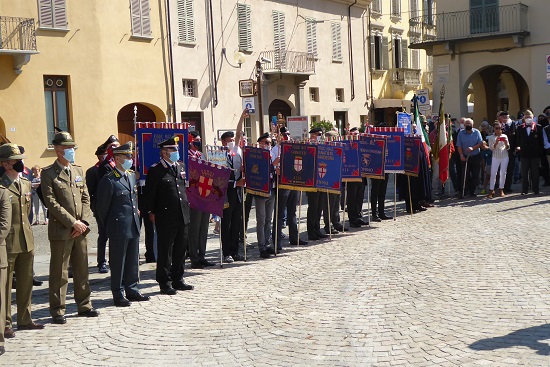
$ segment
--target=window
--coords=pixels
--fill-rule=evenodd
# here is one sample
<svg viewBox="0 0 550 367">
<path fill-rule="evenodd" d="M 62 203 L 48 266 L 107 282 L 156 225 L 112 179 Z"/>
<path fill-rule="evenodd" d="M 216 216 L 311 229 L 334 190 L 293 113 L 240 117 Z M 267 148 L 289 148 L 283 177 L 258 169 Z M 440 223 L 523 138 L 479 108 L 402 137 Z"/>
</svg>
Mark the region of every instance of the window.
<svg viewBox="0 0 550 367">
<path fill-rule="evenodd" d="M 320 116 L 318 115 L 312 115 L 311 117 L 310 115 L 311 124 L 317 123 L 320 122 Z"/>
<path fill-rule="evenodd" d="M 408 68 L 408 44 L 407 40 L 403 40 L 397 37 L 393 39 L 393 68 Z"/>
<path fill-rule="evenodd" d="M 376 70 L 389 70 L 389 44 L 388 37 L 384 37 L 379 34 L 374 34 L 376 35 L 371 36 L 371 45 L 370 49 L 371 59 L 371 69 Z"/>
<path fill-rule="evenodd" d="M 313 87 L 311 88 L 309 88 L 310 97 L 310 101 L 317 102 L 319 102 L 319 88 Z"/>
<path fill-rule="evenodd" d="M 427 71 L 432 72 L 433 70 L 433 56 L 429 55 L 427 55 L 427 61 L 426 59 L 427 67 Z"/>
<path fill-rule="evenodd" d="M 409 52 L 411 52 L 411 68 L 414 69 L 420 69 L 419 54 L 419 50 L 415 49 L 413 49 Z"/>
<path fill-rule="evenodd" d="M 273 60 L 277 68 L 285 68 L 284 62 L 286 57 L 285 52 L 286 48 L 285 25 L 285 16 L 283 12 L 276 11 L 272 11 L 273 30 L 274 40 L 275 60 Z"/>
<path fill-rule="evenodd" d="M 183 84 L 183 95 L 187 97 L 197 97 L 196 90 L 196 80 L 190 80 L 184 79 L 182 80 Z"/>
<path fill-rule="evenodd" d="M 382 13 L 382 8 L 381 1 L 383 0 L 373 0 L 371 4 L 372 4 L 372 8 L 371 9 L 373 13 L 380 14 Z"/>
<path fill-rule="evenodd" d="M 410 0 L 410 18 L 414 18 L 419 16 L 418 7 L 418 0 Z"/>
<path fill-rule="evenodd" d="M 250 5 L 246 4 L 242 4 L 238 3 L 237 5 L 238 31 L 239 51 L 252 51 L 251 25 L 251 9 Z"/>
<path fill-rule="evenodd" d="M 245 118 L 243 122 L 244 128 L 244 133 L 246 137 L 249 144 L 250 144 L 253 142 L 252 131 L 252 126 L 251 117 L 249 116 Z"/>
<path fill-rule="evenodd" d="M 195 34 L 195 26 L 194 15 L 193 0 L 177 0 L 178 26 L 178 42 L 184 44 L 192 44 L 196 41 Z"/>
<path fill-rule="evenodd" d="M 369 118 L 368 120 L 368 115 L 360 115 L 360 122 L 361 126 L 367 126 L 368 124 Z"/>
<path fill-rule="evenodd" d="M 316 58 L 317 56 L 317 39 L 316 30 L 317 24 L 315 19 L 313 18 L 306 18 L 306 25 L 307 47 L 307 52 L 314 55 Z"/>
<path fill-rule="evenodd" d="M 391 16 L 396 18 L 400 18 L 401 16 L 401 0 L 391 0 Z"/>
<path fill-rule="evenodd" d="M 56 130 L 56 128 L 63 131 L 69 131 L 70 126 L 68 108 L 69 104 L 67 76 L 44 76 L 44 92 L 46 112 L 47 132 L 48 144 L 50 145 L 54 137 Z"/>
<path fill-rule="evenodd" d="M 63 29 L 67 29 L 68 24 L 67 20 L 66 7 L 66 0 L 39 0 L 38 4 L 39 22 L 39 27 L 42 28 Z"/>
<path fill-rule="evenodd" d="M 336 88 L 336 101 L 339 102 L 344 102 L 344 89 L 342 88 Z"/>
<path fill-rule="evenodd" d="M 331 24 L 332 40 L 332 57 L 333 61 L 340 62 L 343 60 L 342 57 L 342 52 L 341 29 L 341 25 L 340 23 L 332 22 Z"/>
<path fill-rule="evenodd" d="M 499 30 L 499 19 L 498 0 L 470 0 L 470 32 L 473 34 L 494 32 Z"/>
<path fill-rule="evenodd" d="M 435 0 L 423 0 L 423 22 L 424 24 L 433 25 L 435 24 L 434 20 L 433 7 L 433 1 Z"/>
<path fill-rule="evenodd" d="M 130 3 L 131 13 L 132 35 L 140 37 L 151 37 L 150 11 L 149 0 L 131 0 Z"/>
</svg>

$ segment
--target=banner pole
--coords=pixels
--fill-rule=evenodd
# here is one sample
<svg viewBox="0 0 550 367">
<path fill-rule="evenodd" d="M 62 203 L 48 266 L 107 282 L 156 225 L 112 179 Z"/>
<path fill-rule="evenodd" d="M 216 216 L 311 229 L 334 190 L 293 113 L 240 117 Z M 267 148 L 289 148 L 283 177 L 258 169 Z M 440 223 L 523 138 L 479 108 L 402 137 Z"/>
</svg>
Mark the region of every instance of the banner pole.
<svg viewBox="0 0 550 367">
<path fill-rule="evenodd" d="M 243 187 L 242 190 L 242 212 L 243 232 L 243 242 L 244 260 L 246 263 L 247 259 L 247 242 L 246 229 L 245 210 L 245 196 L 246 194 Z"/>
<path fill-rule="evenodd" d="M 411 217 L 413 214 L 412 199 L 411 192 L 410 175 L 407 175 L 408 179 L 408 183 L 409 197 L 410 211 Z"/>
<path fill-rule="evenodd" d="M 396 221 L 396 201 L 397 197 L 396 192 L 397 192 L 396 187 L 396 177 L 397 173 L 394 173 L 394 221 Z"/>
<path fill-rule="evenodd" d="M 299 247 L 300 235 L 301 215 L 301 209 L 302 203 L 303 191 L 300 191 L 299 209 L 298 227 L 298 234 L 297 247 Z"/>
<path fill-rule="evenodd" d="M 344 197 L 344 208 L 342 218 L 342 227 L 344 233 L 345 231 L 345 224 L 346 216 L 347 200 L 348 186 L 346 182 L 346 187 Z"/>
<path fill-rule="evenodd" d="M 221 218 L 219 218 L 220 223 L 219 240 L 220 250 L 219 248 L 220 256 L 220 268 L 223 268 L 223 255 L 222 238 L 222 233 Z"/>
<path fill-rule="evenodd" d="M 330 195 L 328 191 L 327 192 L 327 209 L 328 213 L 329 231 L 329 240 L 332 241 L 332 226 L 330 212 Z"/>
<path fill-rule="evenodd" d="M 370 197 L 370 183 L 369 178 L 366 178 L 367 184 L 367 207 L 368 215 L 367 213 L 368 223 L 369 228 L 371 225 L 371 218 Z"/>
<path fill-rule="evenodd" d="M 279 185 L 277 185 L 276 192 L 275 214 L 275 227 L 274 246 L 274 255 L 277 256 L 277 251 L 278 245 L 277 241 L 278 241 L 279 230 L 278 223 L 278 212 L 279 192 Z"/>
</svg>

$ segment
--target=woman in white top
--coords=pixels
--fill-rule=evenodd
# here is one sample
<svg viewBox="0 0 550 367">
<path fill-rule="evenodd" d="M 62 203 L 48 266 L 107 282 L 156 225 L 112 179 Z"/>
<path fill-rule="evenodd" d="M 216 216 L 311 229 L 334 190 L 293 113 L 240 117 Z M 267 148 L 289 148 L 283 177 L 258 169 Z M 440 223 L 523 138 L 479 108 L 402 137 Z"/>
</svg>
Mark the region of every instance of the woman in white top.
<svg viewBox="0 0 550 367">
<path fill-rule="evenodd" d="M 504 197 L 505 195 L 503 190 L 506 177 L 506 172 L 509 160 L 507 152 L 510 148 L 508 137 L 502 133 L 502 128 L 500 123 L 497 119 L 493 126 L 494 130 L 494 134 L 488 137 L 488 145 L 492 152 L 492 160 L 490 180 L 490 191 L 489 198 L 493 198 L 495 193 L 494 190 L 497 172 L 500 167 L 500 178 L 499 182 L 500 196 Z"/>
</svg>

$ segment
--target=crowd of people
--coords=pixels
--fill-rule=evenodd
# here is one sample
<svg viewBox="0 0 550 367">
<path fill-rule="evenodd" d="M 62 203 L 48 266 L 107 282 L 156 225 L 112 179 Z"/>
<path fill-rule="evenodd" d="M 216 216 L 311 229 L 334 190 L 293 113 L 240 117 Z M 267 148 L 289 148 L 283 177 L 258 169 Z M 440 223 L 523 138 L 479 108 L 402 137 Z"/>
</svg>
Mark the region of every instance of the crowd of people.
<svg viewBox="0 0 550 367">
<path fill-rule="evenodd" d="M 97 265 L 99 273 L 109 273 L 114 306 L 127 307 L 134 302 L 150 301 L 150 297 L 139 291 L 139 244 L 142 224 L 145 232 L 145 263 L 156 263 L 156 279 L 161 294 L 170 295 L 194 289 L 184 279 L 185 259 L 189 257 L 191 269 L 202 269 L 216 264 L 206 259 L 206 246 L 210 222 L 210 214 L 190 205 L 186 194 L 186 171 L 177 135 L 158 144 L 160 151 L 159 162 L 149 167 L 145 181 L 133 170 L 135 150 L 131 141 L 122 145 L 113 134 L 96 151 L 97 163 L 86 171 L 75 163 L 75 142 L 68 132 L 57 132 L 52 142 L 56 156 L 56 161 L 42 170 L 37 165 L 30 170 L 24 166 L 24 148 L 15 144 L 0 145 L 0 331 L 0 354 L 4 353 L 4 338 L 15 338 L 11 312 L 11 292 L 16 284 L 17 330 L 41 330 L 45 325 L 34 322 L 31 317 L 32 286 L 37 284 L 33 273 L 34 242 L 31 224 L 47 224 L 51 255 L 49 273 L 49 308 L 53 324 L 66 324 L 66 297 L 69 278 L 73 277 L 75 302 L 81 317 L 97 317 L 101 313 L 92 306 L 89 280 L 87 241 L 92 215 L 97 223 Z M 269 195 L 247 194 L 243 163 L 243 146 L 247 143 L 240 127 L 248 112 L 244 110 L 236 132 L 227 131 L 220 137 L 231 172 L 227 192 L 227 200 L 219 226 L 223 264 L 244 260 L 242 244 L 245 240 L 251 208 L 255 207 L 257 246 L 260 258 L 266 259 L 285 250 L 283 244 L 304 245 L 347 230 L 341 215 L 347 213 L 349 227 L 358 228 L 370 224 L 363 214 L 364 188 L 370 184 L 370 220 L 376 222 L 394 219 L 384 211 L 388 174 L 383 179 L 343 182 L 341 193 L 307 192 L 306 239 L 299 234 L 297 212 L 301 201 L 300 192 L 277 187 L 280 159 L 278 142 L 291 140 L 285 126 L 276 132 L 262 134 L 257 140 L 257 147 L 270 151 L 273 170 L 271 189 Z M 544 185 L 550 185 L 550 142 L 549 107 L 535 120 L 532 111 L 526 110 L 516 122 L 503 110 L 493 124 L 482 124 L 482 132 L 475 128 L 472 119 L 453 120 L 453 153 L 450 162 L 451 182 L 459 197 L 475 197 L 481 178 L 489 198 L 509 194 L 517 166 L 521 167 L 522 194 L 539 193 L 539 175 L 545 179 Z M 413 214 L 434 206 L 434 190 L 445 191 L 445 183 L 438 182 L 432 173 L 434 158 L 420 154 L 420 171 L 417 177 L 398 176 L 397 181 L 401 199 L 405 200 L 407 212 Z M 188 157 L 203 160 L 201 136 L 194 131 L 189 133 Z M 313 128 L 309 132 L 309 143 L 318 144 L 335 138 L 336 132 Z M 357 127 L 349 129 L 349 136 L 360 134 Z M 413 132 L 420 134 L 421 130 L 412 125 Z M 288 227 L 288 235 L 282 231 Z"/>
</svg>

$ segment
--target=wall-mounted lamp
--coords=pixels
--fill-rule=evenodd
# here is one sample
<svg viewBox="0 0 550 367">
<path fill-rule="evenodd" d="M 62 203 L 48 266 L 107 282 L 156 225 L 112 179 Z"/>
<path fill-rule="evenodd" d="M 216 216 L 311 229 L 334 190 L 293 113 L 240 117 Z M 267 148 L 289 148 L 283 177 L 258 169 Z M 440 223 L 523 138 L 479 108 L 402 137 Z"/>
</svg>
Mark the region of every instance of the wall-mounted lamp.
<svg viewBox="0 0 550 367">
<path fill-rule="evenodd" d="M 226 48 L 222 48 L 222 54 L 229 65 L 234 68 L 241 68 L 241 66 L 245 61 L 245 54 L 239 51 L 235 52 L 234 57 L 234 63 L 235 63 L 239 66 L 236 66 L 230 63 L 227 57 Z"/>
</svg>

